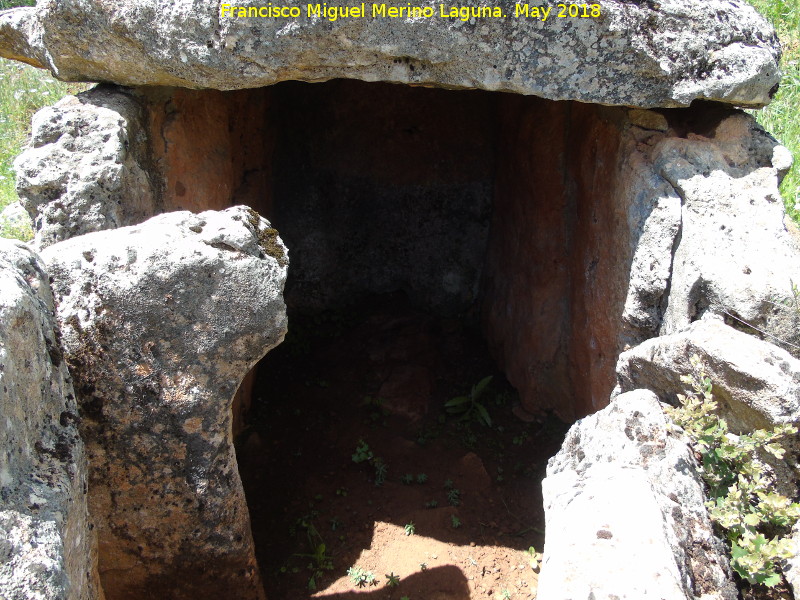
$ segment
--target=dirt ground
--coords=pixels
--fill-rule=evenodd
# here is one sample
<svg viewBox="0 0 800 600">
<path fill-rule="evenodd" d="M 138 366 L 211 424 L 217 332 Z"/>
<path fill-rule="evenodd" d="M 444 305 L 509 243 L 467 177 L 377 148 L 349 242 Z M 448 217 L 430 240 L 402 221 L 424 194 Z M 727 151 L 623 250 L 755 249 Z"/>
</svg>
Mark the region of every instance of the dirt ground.
<svg viewBox="0 0 800 600">
<path fill-rule="evenodd" d="M 537 588 L 538 556 L 543 547 L 544 525 L 540 486 L 548 458 L 557 451 L 568 427 L 553 417 L 522 413 L 516 394 L 493 363 L 482 339 L 459 319 L 441 319 L 415 310 L 395 295 L 349 311 L 292 318 L 286 342 L 267 356 L 261 365 L 247 428 L 237 441 L 237 452 L 250 510 L 258 556 L 269 600 L 343 599 L 347 598 L 429 600 L 535 598 Z M 468 394 L 477 383 L 490 375 L 494 377 L 477 400 L 490 416 L 491 426 L 485 424 L 477 407 L 468 415 L 447 413 L 445 402 Z"/>
</svg>

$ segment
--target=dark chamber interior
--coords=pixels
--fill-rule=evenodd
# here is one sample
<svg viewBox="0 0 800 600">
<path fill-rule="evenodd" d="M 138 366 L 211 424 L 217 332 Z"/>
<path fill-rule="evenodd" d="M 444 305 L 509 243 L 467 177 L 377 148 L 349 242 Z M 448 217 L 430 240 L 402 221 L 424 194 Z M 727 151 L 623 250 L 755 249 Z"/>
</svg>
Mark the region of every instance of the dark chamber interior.
<svg viewBox="0 0 800 600">
<path fill-rule="evenodd" d="M 285 292 L 290 324 L 286 342 L 266 356 L 243 383 L 233 408 L 237 449 L 263 575 L 271 598 L 306 598 L 339 577 L 379 535 L 374 523 L 416 523 L 422 534 L 469 548 L 470 541 L 522 551 L 533 545 L 541 550 L 543 527 L 540 485 L 547 459 L 559 448 L 567 422 L 604 406 L 611 390 L 618 343 L 617 324 L 625 292 L 612 284 L 625 262 L 624 216 L 614 204 L 620 110 L 481 91 L 453 91 L 337 80 L 319 84 L 289 82 L 258 90 L 224 93 L 175 90 L 169 96 L 151 123 L 165 143 L 157 160 L 165 180 L 164 196 L 171 209 L 211 209 L 246 203 L 271 220 L 289 249 L 290 267 Z M 461 570 L 416 573 L 406 588 L 426 597 L 450 580 L 447 598 L 468 597 L 472 585 Z M 490 375 L 494 377 L 477 402 L 491 417 L 489 427 L 476 407 L 465 415 L 448 413 L 444 405 Z M 374 460 L 356 464 L 351 458 L 361 440 L 369 445 Z M 387 466 L 386 481 L 378 487 L 377 457 Z M 449 479 L 463 495 L 462 502 L 451 503 Z M 402 479 L 423 473 L 430 483 L 410 484 Z M 390 590 L 375 590 L 368 597 L 393 597 Z M 334 570 L 317 554 L 322 543 Z"/>
</svg>

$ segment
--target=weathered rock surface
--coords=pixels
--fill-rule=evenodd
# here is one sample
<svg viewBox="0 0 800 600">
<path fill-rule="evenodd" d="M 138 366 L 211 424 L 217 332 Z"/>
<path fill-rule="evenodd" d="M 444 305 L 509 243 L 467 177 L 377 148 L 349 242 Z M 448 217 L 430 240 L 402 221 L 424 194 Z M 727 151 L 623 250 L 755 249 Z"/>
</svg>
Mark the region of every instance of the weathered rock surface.
<svg viewBox="0 0 800 600">
<path fill-rule="evenodd" d="M 778 347 L 738 331 L 715 319 L 703 319 L 692 324 L 686 331 L 649 340 L 620 355 L 617 367 L 617 393 L 643 388 L 653 391 L 664 401 L 674 405 L 677 393 L 686 393 L 688 386 L 680 381 L 681 376 L 692 372 L 690 357 L 697 354 L 713 383 L 715 396 L 720 402 L 721 415 L 726 418 L 732 430 L 739 432 L 768 427 L 783 423 L 800 423 L 800 361 Z"/>
<path fill-rule="evenodd" d="M 636 600 L 649 597 L 668 599 L 736 599 L 737 595 L 722 542 L 714 536 L 704 504 L 703 484 L 687 442 L 667 421 L 655 395 L 642 389 L 618 396 L 609 407 L 576 423 L 570 430 L 559 453 L 550 460 L 543 486 L 546 515 L 546 540 L 537 600 L 564 600 L 578 598 L 612 598 Z"/>
<path fill-rule="evenodd" d="M 250 368 L 283 338 L 287 324 L 282 293 L 288 261 L 284 246 L 269 224 L 248 208 L 236 207 L 220 212 L 176 212 L 152 218 L 141 225 L 83 235 L 51 246 L 42 252 L 54 281 L 66 359 L 75 378 L 90 466 L 90 511 L 100 539 L 100 574 L 109 597 L 232 598 L 246 600 L 264 597 L 254 556 L 248 514 L 231 441 L 231 404 L 238 385 Z"/>
<path fill-rule="evenodd" d="M 119 89 L 101 86 L 78 96 L 68 96 L 52 106 L 41 110 L 33 117 L 31 142 L 14 163 L 17 174 L 17 191 L 23 205 L 34 220 L 36 233 L 33 245 L 42 248 L 80 234 L 136 224 L 155 214 L 154 193 L 146 168 L 146 135 L 141 108 L 133 98 Z"/>
<path fill-rule="evenodd" d="M 111 81 L 125 85 L 163 85 L 200 88 L 233 89 L 264 86 L 287 80 L 315 81 L 342 78 L 517 92 L 553 99 L 638 106 L 685 106 L 698 97 L 745 105 L 764 105 L 778 82 L 778 41 L 771 27 L 747 3 L 718 0 L 668 0 L 655 4 L 601 0 L 599 17 L 558 17 L 556 7 L 546 20 L 515 15 L 515 2 L 505 1 L 497 3 L 504 16 L 460 19 L 440 16 L 440 6 L 431 4 L 431 18 L 372 18 L 372 3 L 366 3 L 367 16 L 336 20 L 307 16 L 304 4 L 299 18 L 240 18 L 221 15 L 221 2 L 209 0 L 183 0 L 166 5 L 156 0 L 129 0 L 111 4 L 48 0 L 35 8 L 6 11 L 0 18 L 0 55 L 49 68 L 55 75 L 68 80 Z M 361 2 L 344 2 L 345 6 L 361 6 Z"/>
<path fill-rule="evenodd" d="M 7 600 L 51 599 L 94 600 L 100 596 L 96 567 L 96 538 L 89 530 L 86 489 L 87 467 L 83 444 L 78 434 L 77 405 L 70 377 L 60 350 L 52 295 L 43 263 L 26 245 L 0 239 L 0 588 L 0 598 Z"/>
<path fill-rule="evenodd" d="M 791 281 L 800 281 L 797 242 L 784 226 L 784 209 L 777 186 L 791 163 L 791 156 L 748 115 L 741 113 L 715 116 L 713 109 L 705 116 L 712 124 L 708 132 L 679 135 L 640 130 L 624 153 L 620 195 L 632 198 L 628 215 L 633 257 L 623 319 L 626 342 L 632 346 L 650 337 L 678 332 L 706 313 L 724 316 L 729 323 L 748 332 L 800 346 L 800 312 L 781 303 L 792 298 Z"/>
</svg>

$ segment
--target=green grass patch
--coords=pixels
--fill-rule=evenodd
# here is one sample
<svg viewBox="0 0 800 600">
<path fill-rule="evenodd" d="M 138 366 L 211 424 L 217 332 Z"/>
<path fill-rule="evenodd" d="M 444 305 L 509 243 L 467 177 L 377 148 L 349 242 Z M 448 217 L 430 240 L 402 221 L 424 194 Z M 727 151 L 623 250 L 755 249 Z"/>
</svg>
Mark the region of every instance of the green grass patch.
<svg viewBox="0 0 800 600">
<path fill-rule="evenodd" d="M 13 161 L 21 151 L 29 135 L 31 117 L 40 108 L 53 104 L 65 95 L 87 89 L 88 84 L 67 84 L 54 79 L 49 72 L 12 61 L 0 59 L 0 211 L 17 199 L 13 166 Z M 16 232 L 2 231 L 3 237 L 9 236 L 18 237 Z"/>
<path fill-rule="evenodd" d="M 783 72 L 780 88 L 772 103 L 764 109 L 752 112 L 760 124 L 790 150 L 796 160 L 780 187 L 787 213 L 800 225 L 800 212 L 795 208 L 800 202 L 800 2 L 796 0 L 750 0 L 752 5 L 772 23 L 778 33 L 783 49 L 781 68 Z"/>
<path fill-rule="evenodd" d="M 33 6 L 36 4 L 35 0 L 0 0 L 0 10 L 4 10 L 9 8 L 21 6 Z"/>
</svg>

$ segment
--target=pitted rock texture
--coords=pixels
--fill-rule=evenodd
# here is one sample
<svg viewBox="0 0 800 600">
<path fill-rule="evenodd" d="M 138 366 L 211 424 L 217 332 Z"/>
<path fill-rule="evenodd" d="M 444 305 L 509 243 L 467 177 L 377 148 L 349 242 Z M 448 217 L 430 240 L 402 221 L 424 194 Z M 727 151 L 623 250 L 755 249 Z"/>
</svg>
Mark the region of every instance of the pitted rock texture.
<svg viewBox="0 0 800 600">
<path fill-rule="evenodd" d="M 36 233 L 33 245 L 39 248 L 85 233 L 136 224 L 155 214 L 155 195 L 147 171 L 147 143 L 141 108 L 133 98 L 119 89 L 101 86 L 76 97 L 68 96 L 52 106 L 41 110 L 33 117 L 31 139 L 28 146 L 16 160 L 14 166 L 17 173 L 17 190 L 23 205 L 34 220 Z"/>
<path fill-rule="evenodd" d="M 707 313 L 722 316 L 733 326 L 770 341 L 781 340 L 800 347 L 800 313 L 788 304 L 792 300 L 791 281 L 800 281 L 797 239 L 787 231 L 778 184 L 791 164 L 791 156 L 747 114 L 710 108 L 697 115 L 707 123 L 695 123 L 694 131 L 680 131 L 686 125 L 676 124 L 670 135 L 637 127 L 622 154 L 621 196 L 631 198 L 627 217 L 633 257 L 623 319 L 624 339 L 631 347 L 650 337 L 678 332 Z"/>
<path fill-rule="evenodd" d="M 234 207 L 221 212 L 176 212 L 155 217 L 140 225 L 83 235 L 51 246 L 42 253 L 53 278 L 65 355 L 75 379 L 90 466 L 90 512 L 98 531 L 100 547 L 99 568 L 107 595 L 116 599 L 149 597 L 258 599 L 263 597 L 249 526 L 249 518 L 232 443 L 231 406 L 235 392 L 248 370 L 284 337 L 287 323 L 282 293 L 288 262 L 286 250 L 274 229 L 249 208 Z"/>
<path fill-rule="evenodd" d="M 755 106 L 767 103 L 779 80 L 777 38 L 768 23 L 743 1 L 703 0 L 666 0 L 657 4 L 601 0 L 599 17 L 558 17 L 556 7 L 546 20 L 515 14 L 517 3 L 506 0 L 496 3 L 504 16 L 461 19 L 441 16 L 440 4 L 431 3 L 433 18 L 372 17 L 372 3 L 365 3 L 367 16 L 335 20 L 307 16 L 305 4 L 296 3 L 302 14 L 299 18 L 240 18 L 221 15 L 221 3 L 215 0 L 182 0 L 165 5 L 157 0 L 130 0 L 112 3 L 88 3 L 81 0 L 46 0 L 35 8 L 11 10 L 0 16 L 0 55 L 46 67 L 62 79 L 108 81 L 126 85 L 162 85 L 226 90 L 259 87 L 287 80 L 315 81 L 342 78 L 492 90 L 531 94 L 551 99 L 638 106 L 685 106 L 695 99 L 713 99 L 735 104 Z M 349 1 L 341 5 L 361 7 L 361 3 Z"/>
<path fill-rule="evenodd" d="M 739 433 L 786 423 L 800 424 L 800 361 L 782 349 L 736 330 L 717 319 L 708 318 L 696 322 L 683 332 L 651 339 L 620 355 L 617 365 L 617 393 L 643 388 L 653 391 L 663 401 L 674 404 L 678 393 L 686 393 L 687 385 L 680 381 L 680 377 L 694 372 L 689 361 L 692 356 L 697 355 L 714 386 L 715 397 L 720 401 L 721 413 L 733 431 Z"/>
<path fill-rule="evenodd" d="M 26 245 L 0 239 L 0 573 L 0 598 L 7 600 L 51 599 L 76 600 L 94 600 L 100 596 L 96 566 L 96 538 L 89 530 L 86 488 L 88 475 L 84 446 L 78 434 L 78 409 L 70 377 L 60 349 L 58 327 L 55 322 L 53 297 L 44 264 Z"/>
<path fill-rule="evenodd" d="M 565 600 L 573 598 L 613 598 L 635 600 L 646 598 L 734 600 L 738 597 L 723 544 L 714 534 L 704 503 L 704 485 L 687 441 L 665 416 L 655 394 L 641 389 L 618 396 L 607 408 L 578 422 L 571 428 L 558 454 L 549 461 L 543 491 L 546 516 L 546 537 L 537 600 Z"/>
</svg>

